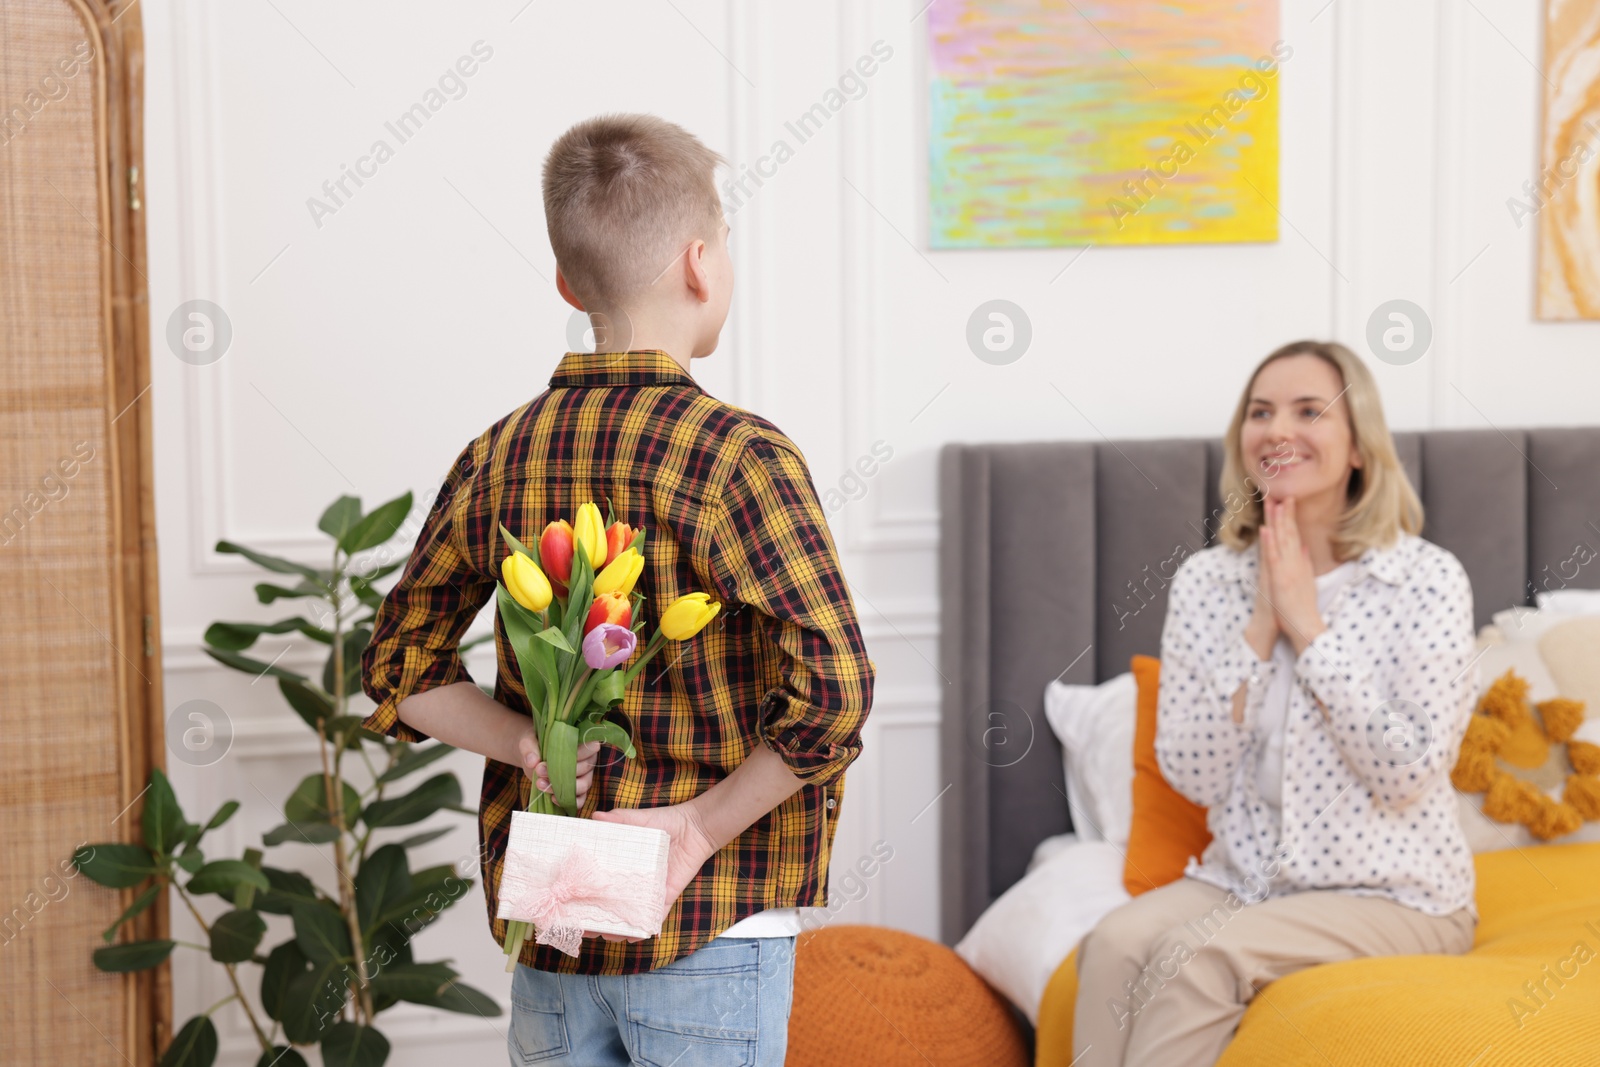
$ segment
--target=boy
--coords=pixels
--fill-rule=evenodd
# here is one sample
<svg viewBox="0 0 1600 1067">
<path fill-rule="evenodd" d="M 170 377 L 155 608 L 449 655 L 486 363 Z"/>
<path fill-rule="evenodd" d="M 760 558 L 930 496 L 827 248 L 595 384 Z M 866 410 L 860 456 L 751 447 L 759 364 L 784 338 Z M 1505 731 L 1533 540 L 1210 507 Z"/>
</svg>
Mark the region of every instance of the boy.
<svg viewBox="0 0 1600 1067">
<path fill-rule="evenodd" d="M 783 1063 L 800 906 L 822 906 L 845 769 L 858 753 L 875 678 L 817 494 L 799 449 L 769 421 L 705 395 L 689 373 L 690 360 L 713 353 L 730 304 L 733 272 L 713 169 L 725 160 L 678 126 L 649 115 L 618 115 L 581 122 L 556 141 L 543 166 L 543 196 L 561 296 L 607 328 L 593 354 L 566 352 L 545 392 L 499 421 L 466 447 L 447 477 L 401 578 L 382 603 L 363 662 L 365 690 L 378 705 L 366 725 L 412 741 L 431 736 L 487 756 L 480 808 L 481 864 L 493 935 L 503 943 L 505 923 L 494 918 L 504 848 L 524 774 L 548 788 L 512 655 L 498 620 L 495 699 L 480 691 L 461 667 L 457 642 L 493 591 L 502 558 L 501 523 L 526 542 L 589 499 L 646 531 L 647 568 L 639 582 L 653 631 L 661 609 L 681 594 L 702 590 L 724 603 L 717 622 L 645 669 L 622 706 L 635 729 L 636 759 L 586 746 L 579 766 L 582 816 L 665 829 L 671 836 L 666 912 L 660 936 L 648 939 L 586 938 L 576 959 L 529 940 L 513 981 L 512 1063 L 696 1063 L 734 1054 L 733 1063 Z"/>
</svg>

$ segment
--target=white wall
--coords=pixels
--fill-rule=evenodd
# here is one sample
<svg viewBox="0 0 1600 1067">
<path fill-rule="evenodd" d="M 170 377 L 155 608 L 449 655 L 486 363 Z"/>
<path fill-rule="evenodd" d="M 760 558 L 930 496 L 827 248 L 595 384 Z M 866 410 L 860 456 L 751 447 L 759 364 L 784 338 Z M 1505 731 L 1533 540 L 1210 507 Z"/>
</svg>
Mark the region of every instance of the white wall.
<svg viewBox="0 0 1600 1067">
<path fill-rule="evenodd" d="M 510 0 L 465 4 L 147 1 L 147 197 L 167 704 L 204 697 L 224 707 L 237 736 L 225 761 L 201 771 L 171 760 L 183 800 L 205 813 L 230 796 L 247 805 L 216 844 L 241 849 L 279 820 L 274 803 L 307 771 L 313 748 L 273 691 L 213 665 L 198 649 L 209 621 L 276 617 L 254 603 L 252 569 L 210 549 L 222 537 L 316 562 L 323 547 L 308 535 L 322 506 L 344 491 L 374 503 L 409 489 L 427 493 L 468 438 L 542 388 L 564 348 L 569 308 L 556 296 L 537 183 L 543 151 L 572 121 L 607 110 L 651 110 L 684 124 L 742 168 L 786 140 L 795 151 L 731 217 L 739 288 L 722 349 L 696 367 L 708 392 L 769 416 L 803 446 L 824 493 L 880 441 L 893 455 L 832 518 L 880 682 L 835 848 L 835 876 L 882 838 L 895 855 L 843 920 L 890 924 L 936 938 L 938 805 L 935 454 L 943 441 L 1217 434 L 1249 365 L 1279 342 L 1328 335 L 1362 349 L 1367 317 L 1383 301 L 1404 297 L 1428 309 L 1436 332 L 1431 352 L 1409 367 L 1373 363 L 1397 428 L 1592 423 L 1600 368 L 1600 325 L 1532 322 L 1534 225 L 1517 228 L 1504 202 L 1537 172 L 1540 8 L 1533 0 L 1401 5 L 1369 0 L 1285 0 L 1281 36 L 1295 51 L 1282 68 L 1282 237 L 1271 245 L 926 252 L 926 0 L 799 4 L 634 0 L 576 5 Z M 494 53 L 443 108 L 338 210 L 315 223 L 306 201 L 362 154 L 457 59 L 481 39 Z M 430 1062 L 446 1048 L 474 1062 L 498 1060 L 502 1032 L 477 1020 L 401 1008 L 383 1018 L 399 1064 Z M 478 895 L 421 937 L 418 958 L 453 957 L 477 986 L 505 993 Z M 231 350 L 209 367 L 180 363 L 165 346 L 167 316 L 193 297 L 220 303 L 235 329 Z M 1021 304 L 1033 323 L 1032 349 L 1008 367 L 979 362 L 964 343 L 968 314 L 996 296 Z M 855 99 L 804 145 L 786 128 L 880 39 L 894 50 Z M 216 967 L 194 959 L 177 967 L 178 1020 L 223 996 Z M 433 863 L 473 853 L 473 828 L 467 820 L 428 850 Z M 223 1014 L 227 1063 L 253 1063 L 241 1017 Z M 451 764 L 475 795 L 476 761 L 460 755 Z M 326 861 L 306 849 L 297 862 L 326 881 Z M 295 648 L 281 662 L 312 662 Z"/>
</svg>

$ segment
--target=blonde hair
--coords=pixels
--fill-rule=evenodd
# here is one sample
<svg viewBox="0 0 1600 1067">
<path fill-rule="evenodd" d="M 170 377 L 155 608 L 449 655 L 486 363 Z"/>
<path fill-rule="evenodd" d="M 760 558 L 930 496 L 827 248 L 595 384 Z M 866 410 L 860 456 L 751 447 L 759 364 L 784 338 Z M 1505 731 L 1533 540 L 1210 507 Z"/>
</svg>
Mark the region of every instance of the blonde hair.
<svg viewBox="0 0 1600 1067">
<path fill-rule="evenodd" d="M 587 310 L 612 309 L 648 288 L 692 239 L 714 240 L 724 210 L 714 184 L 714 170 L 726 160 L 680 126 L 650 114 L 600 115 L 574 125 L 554 143 L 543 163 L 542 188 L 548 234 L 558 267 Z"/>
<path fill-rule="evenodd" d="M 1303 340 L 1281 346 L 1260 362 L 1251 375 L 1237 405 L 1224 440 L 1224 464 L 1218 488 L 1224 501 L 1243 500 L 1242 507 L 1229 505 L 1219 531 L 1220 541 L 1239 551 L 1254 543 L 1263 519 L 1263 500 L 1259 484 L 1249 475 L 1242 454 L 1241 435 L 1255 381 L 1266 366 L 1279 359 L 1300 355 L 1314 355 L 1331 365 L 1339 375 L 1352 431 L 1352 445 L 1361 459 L 1361 466 L 1351 470 L 1346 490 L 1346 503 L 1333 538 L 1334 555 L 1341 560 L 1353 559 L 1368 547 L 1388 546 L 1400 532 L 1420 533 L 1423 523 L 1423 507 L 1398 458 L 1384 415 L 1376 383 L 1366 365 L 1348 348 L 1340 343 Z"/>
</svg>

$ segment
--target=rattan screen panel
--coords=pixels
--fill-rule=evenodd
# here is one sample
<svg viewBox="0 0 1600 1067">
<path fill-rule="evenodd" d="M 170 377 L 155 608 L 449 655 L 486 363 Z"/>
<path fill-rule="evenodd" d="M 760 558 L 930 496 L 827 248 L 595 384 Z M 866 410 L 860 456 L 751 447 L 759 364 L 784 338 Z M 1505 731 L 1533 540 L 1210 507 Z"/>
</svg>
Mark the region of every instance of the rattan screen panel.
<svg viewBox="0 0 1600 1067">
<path fill-rule="evenodd" d="M 137 11 L 120 18 L 100 5 L 66 0 L 0 1 L 0 412 L 0 912 L 0 1062 L 23 1064 L 150 1063 L 158 976 L 102 975 L 89 962 L 99 936 L 132 898 L 91 884 L 65 864 L 80 843 L 135 839 L 160 699 L 159 656 L 144 634 L 146 617 L 154 619 L 153 544 L 148 522 L 148 404 L 138 403 L 148 372 L 143 340 L 143 247 L 127 205 L 128 159 L 137 157 L 137 95 L 128 70 L 137 71 Z M 142 925 L 139 936 L 157 936 L 166 924 L 154 913 Z"/>
</svg>

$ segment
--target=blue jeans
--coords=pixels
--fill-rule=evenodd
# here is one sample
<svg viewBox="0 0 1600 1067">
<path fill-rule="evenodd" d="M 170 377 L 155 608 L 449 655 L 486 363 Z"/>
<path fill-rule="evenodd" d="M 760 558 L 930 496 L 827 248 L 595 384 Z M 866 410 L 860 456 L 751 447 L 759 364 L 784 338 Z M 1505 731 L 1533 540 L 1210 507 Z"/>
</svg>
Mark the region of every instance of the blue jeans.
<svg viewBox="0 0 1600 1067">
<path fill-rule="evenodd" d="M 512 1015 L 508 1041 L 511 1064 L 567 1064 L 587 1066 L 640 1064 L 665 1067 L 781 1067 L 785 1058 L 793 982 L 794 936 L 757 938 L 714 938 L 699 950 L 657 970 L 634 975 L 596 976 L 548 972 L 518 965 L 512 984 Z"/>
</svg>

